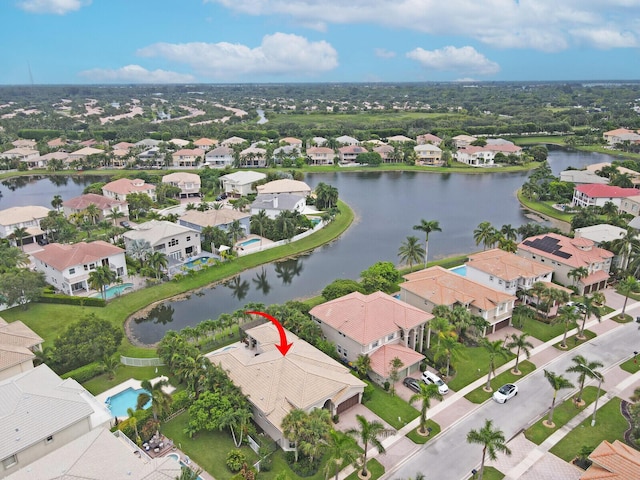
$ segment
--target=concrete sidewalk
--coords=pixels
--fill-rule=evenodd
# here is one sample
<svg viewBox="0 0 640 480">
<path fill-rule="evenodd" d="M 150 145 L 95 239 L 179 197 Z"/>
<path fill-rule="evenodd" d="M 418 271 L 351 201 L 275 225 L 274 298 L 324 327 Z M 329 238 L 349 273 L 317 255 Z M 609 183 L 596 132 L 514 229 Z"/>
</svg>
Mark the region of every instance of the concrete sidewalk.
<svg viewBox="0 0 640 480">
<path fill-rule="evenodd" d="M 564 427 L 552 435 L 540 447 L 517 436 L 508 443 L 511 449 L 511 442 L 517 442 L 519 463 L 496 468 L 506 474 L 505 478 L 536 480 L 540 479 L 579 478 L 579 473 L 583 471 L 561 460 L 546 459 L 545 453 L 576 425 L 590 414 L 583 411 Z M 428 417 L 440 424 L 442 433 L 456 425 L 479 408 L 482 404 L 474 404 L 466 399 L 465 395 L 486 384 L 486 376 L 477 380 L 458 391 L 450 394 L 441 402 L 428 410 Z M 529 360 L 539 369 L 561 356 L 570 354 L 572 350 L 562 351 L 553 346 L 564 338 L 560 335 L 533 348 Z M 593 319 L 587 321 L 585 329 L 593 330 L 599 336 L 622 325 L 610 319 L 621 312 L 621 308 L 618 309 L 603 317 L 601 321 Z M 387 451 L 393 448 L 396 443 L 406 439 L 405 435 L 419 426 L 419 417 L 409 423 L 392 435 L 381 441 Z M 611 398 L 640 379 L 640 374 L 628 376 L 617 385 L 607 387 Z M 578 476 L 558 476 L 560 465 L 558 461 L 567 466 L 566 470 L 578 472 Z M 496 376 L 514 367 L 515 359 L 496 369 Z M 621 304 L 619 294 L 607 294 L 607 303 L 612 299 L 612 308 Z M 354 467 L 348 467 L 339 473 L 339 479 L 342 480 L 354 471 Z M 626 312 L 640 307 L 640 301 L 627 304 Z M 381 462 L 378 451 L 372 448 L 368 453 L 368 458 L 378 458 Z M 567 332 L 567 338 L 578 333 L 578 327 Z M 387 467 L 386 472 L 381 478 L 387 478 L 394 473 Z M 599 407 L 605 404 L 605 395 L 600 401 Z M 497 338 L 505 334 L 500 332 Z M 407 452 L 406 457 L 413 452 Z M 526 475 L 529 470 L 532 475 Z M 406 447 L 404 440 L 401 444 Z"/>
</svg>

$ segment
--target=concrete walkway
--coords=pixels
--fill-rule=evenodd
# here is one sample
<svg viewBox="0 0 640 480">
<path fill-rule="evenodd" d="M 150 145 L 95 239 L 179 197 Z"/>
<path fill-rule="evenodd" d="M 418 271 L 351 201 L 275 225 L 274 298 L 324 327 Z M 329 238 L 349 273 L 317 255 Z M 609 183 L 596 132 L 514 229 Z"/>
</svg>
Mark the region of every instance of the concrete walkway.
<svg viewBox="0 0 640 480">
<path fill-rule="evenodd" d="M 520 435 L 509 441 L 509 447 L 518 451 L 517 455 L 511 459 L 511 463 L 495 467 L 506 475 L 504 479 L 520 479 L 533 480 L 578 479 L 583 471 L 548 453 L 548 450 L 592 412 L 583 411 L 564 427 L 553 434 L 540 447 L 533 444 Z M 482 377 L 456 392 L 452 392 L 441 402 L 429 409 L 427 416 L 441 425 L 441 434 L 475 412 L 481 405 L 472 403 L 463 397 L 486 383 L 486 377 Z M 601 321 L 593 318 L 587 321 L 585 328 L 594 331 L 598 336 L 621 325 L 610 319 L 620 313 L 625 298 L 609 289 L 605 294 L 608 305 L 617 309 L 603 317 Z M 562 351 L 552 346 L 562 340 L 563 334 L 544 343 L 536 342 L 529 359 L 539 369 L 562 355 L 570 354 L 571 350 Z M 405 435 L 419 426 L 418 417 L 392 435 L 382 440 L 382 445 L 389 452 L 398 450 L 393 448 L 399 441 L 404 449 L 404 457 L 408 457 L 416 449 L 406 450 Z M 625 391 L 629 395 L 632 388 L 640 379 L 640 372 L 632 376 L 628 374 L 615 385 L 606 385 L 607 394 L 602 396 L 598 409 L 610 399 Z M 393 478 L 393 474 L 387 466 L 388 462 L 374 448 L 368 452 L 368 458 L 376 458 L 385 466 L 387 473 L 381 478 Z M 496 376 L 514 367 L 515 359 L 496 369 Z M 354 471 L 354 467 L 348 467 L 339 473 L 339 479 L 342 480 Z M 627 311 L 640 307 L 640 302 L 629 302 L 626 307 Z M 493 334 L 494 339 L 503 339 L 505 335 L 504 330 Z M 578 327 L 567 332 L 567 338 L 578 333 Z M 520 459 L 517 464 L 512 463 L 516 458 Z"/>
</svg>

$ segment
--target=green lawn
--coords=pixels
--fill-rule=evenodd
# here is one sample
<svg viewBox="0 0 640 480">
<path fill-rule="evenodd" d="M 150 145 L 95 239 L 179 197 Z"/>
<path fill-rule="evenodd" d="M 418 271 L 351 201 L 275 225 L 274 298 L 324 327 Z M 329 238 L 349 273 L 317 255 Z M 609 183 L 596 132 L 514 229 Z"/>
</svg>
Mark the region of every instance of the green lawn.
<svg viewBox="0 0 640 480">
<path fill-rule="evenodd" d="M 520 146 L 524 146 L 542 144 L 551 144 L 564 145 L 566 137 L 562 136 L 526 136 L 524 137 L 512 137 L 511 140 L 516 144 Z"/>
<path fill-rule="evenodd" d="M 419 411 L 410 405 L 397 395 L 393 396 L 380 387 L 370 382 L 366 382 L 374 386 L 373 393 L 370 400 L 364 402 L 364 405 L 394 428 L 399 429 L 403 427 L 414 419 L 419 417 Z"/>
<path fill-rule="evenodd" d="M 447 380 L 448 385 L 453 391 L 458 391 L 478 379 L 488 374 L 489 366 L 489 357 L 487 351 L 482 347 L 462 347 L 459 358 L 452 361 L 456 371 L 455 377 Z M 508 351 L 507 359 L 498 356 L 495 360 L 495 369 L 516 357 Z"/>
<path fill-rule="evenodd" d="M 405 436 L 417 444 L 422 444 L 426 443 L 437 436 L 441 431 L 440 425 L 432 420 L 428 418 L 429 416 L 428 411 L 427 414 L 427 428 L 431 428 L 431 432 L 429 436 L 424 436 L 417 433 L 417 429 L 413 429 Z"/>
<path fill-rule="evenodd" d="M 505 475 L 495 468 L 490 466 L 485 466 L 483 474 L 483 480 L 502 480 Z M 469 480 L 477 480 L 477 474 L 474 476 L 469 476 Z"/>
<path fill-rule="evenodd" d="M 381 477 L 385 473 L 385 469 L 383 465 L 375 459 L 371 459 L 367 461 L 367 469 L 371 472 L 372 476 L 371 475 L 370 480 L 374 480 Z M 358 480 L 358 471 L 356 470 L 346 477 L 346 480 Z M 310 478 L 315 478 L 314 476 Z"/>
<path fill-rule="evenodd" d="M 559 220 L 570 223 L 573 216 L 573 214 L 565 213 L 555 209 L 552 205 L 557 202 L 547 201 L 542 201 L 530 200 L 523 195 L 520 190 L 517 191 L 517 197 L 521 204 L 528 209 L 534 212 L 537 212 L 546 216 Z"/>
<path fill-rule="evenodd" d="M 564 333 L 564 326 L 561 324 L 552 325 L 535 319 L 526 318 L 523 322 L 522 331 L 527 333 L 531 336 L 536 338 L 546 343 L 550 340 Z M 578 324 L 574 324 L 570 328 L 575 328 Z"/>
<path fill-rule="evenodd" d="M 536 368 L 534 364 L 526 360 L 519 362 L 519 370 L 523 373 L 520 375 L 516 375 L 512 373 L 510 368 L 496 377 L 493 377 L 491 381 L 491 386 L 494 392 L 501 386 L 507 383 L 515 383 L 522 378 L 535 370 Z M 493 392 L 487 392 L 483 389 L 484 385 L 465 395 L 466 398 L 473 403 L 480 404 L 492 397 Z"/>
<path fill-rule="evenodd" d="M 596 416 L 596 424 L 593 428 L 591 425 L 591 416 L 570 432 L 559 442 L 551 448 L 550 452 L 568 462 L 573 460 L 583 446 L 589 446 L 595 448 L 598 444 L 604 440 L 611 442 L 617 439 L 624 442 L 624 432 L 629 428 L 629 424 L 620 412 L 621 399 L 615 397 L 598 409 Z"/>
<path fill-rule="evenodd" d="M 554 343 L 554 347 L 561 351 L 565 351 L 573 349 L 582 344 L 591 340 L 597 336 L 595 333 L 589 330 L 585 330 L 584 335 L 586 339 L 578 339 L 576 334 L 567 337 L 566 343 L 566 347 L 564 348 L 561 347 L 562 340 L 561 340 L 555 344 Z"/>
<path fill-rule="evenodd" d="M 554 411 L 553 421 L 556 426 L 553 428 L 545 427 L 542 422 L 548 418 L 546 412 L 543 417 L 525 431 L 525 437 L 531 441 L 539 445 L 548 437 L 567 423 L 576 415 L 589 407 L 591 403 L 595 401 L 597 392 L 597 388 L 592 386 L 586 386 L 583 392 L 582 398 L 586 402 L 584 406 L 580 407 L 576 406 L 572 397 L 557 405 Z M 549 396 L 549 406 L 553 396 Z M 605 391 L 603 389 L 600 395 L 604 395 Z"/>
<path fill-rule="evenodd" d="M 148 380 L 162 375 L 167 376 L 171 375 L 169 368 L 164 366 L 158 367 L 156 373 L 156 367 L 139 367 L 120 365 L 117 370 L 113 379 L 109 379 L 107 374 L 100 375 L 82 384 L 88 391 L 94 395 L 101 393 L 131 378 L 139 380 Z M 170 383 L 175 386 L 175 379 L 171 378 Z"/>
<path fill-rule="evenodd" d="M 620 368 L 625 371 L 629 373 L 633 374 L 639 371 L 640 369 L 640 357 L 636 356 L 633 357 L 620 364 Z"/>
</svg>

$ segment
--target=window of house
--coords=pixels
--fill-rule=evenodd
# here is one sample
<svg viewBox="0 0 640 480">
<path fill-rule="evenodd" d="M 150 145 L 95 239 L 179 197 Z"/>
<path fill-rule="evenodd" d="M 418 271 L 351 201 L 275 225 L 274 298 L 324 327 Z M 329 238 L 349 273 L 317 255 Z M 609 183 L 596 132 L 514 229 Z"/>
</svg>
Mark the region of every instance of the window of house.
<svg viewBox="0 0 640 480">
<path fill-rule="evenodd" d="M 343 356 L 346 357 L 347 357 L 347 351 L 345 350 L 343 350 Z"/>
<path fill-rule="evenodd" d="M 338 353 L 342 353 L 342 347 L 339 345 L 337 345 L 337 351 Z"/>
<path fill-rule="evenodd" d="M 89 265 L 89 269 L 91 270 L 95 270 L 96 269 L 96 265 L 93 263 Z"/>
<path fill-rule="evenodd" d="M 393 334 L 390 334 L 387 338 L 388 342 L 389 341 L 395 338 L 395 333 L 391 333 Z"/>
<path fill-rule="evenodd" d="M 187 243 L 188 242 L 191 240 L 191 236 L 187 236 L 186 239 Z"/>
<path fill-rule="evenodd" d="M 176 238 L 169 240 L 168 246 L 171 247 L 177 245 L 178 245 L 179 242 L 178 239 L 174 239 Z"/>
<path fill-rule="evenodd" d="M 501 280 L 499 280 L 499 285 L 502 285 L 503 283 L 503 281 Z"/>
<path fill-rule="evenodd" d="M 69 270 L 69 274 L 71 275 L 75 274 L 75 268 L 70 268 Z"/>
<path fill-rule="evenodd" d="M 88 271 L 88 265 L 84 264 L 86 265 L 83 266 L 85 271 Z"/>
<path fill-rule="evenodd" d="M 490 281 L 493 281 L 494 279 L 493 275 L 492 277 L 491 275 L 489 278 Z"/>
<path fill-rule="evenodd" d="M 4 459 L 2 462 L 4 469 L 8 469 L 12 467 L 17 464 L 17 458 L 15 454 Z"/>
<path fill-rule="evenodd" d="M 53 442 L 53 435 L 49 436 L 45 439 L 45 444 L 49 444 Z"/>
<path fill-rule="evenodd" d="M 375 348 L 379 346 L 379 341 L 376 341 L 372 343 L 372 347 L 370 348 Z"/>
</svg>

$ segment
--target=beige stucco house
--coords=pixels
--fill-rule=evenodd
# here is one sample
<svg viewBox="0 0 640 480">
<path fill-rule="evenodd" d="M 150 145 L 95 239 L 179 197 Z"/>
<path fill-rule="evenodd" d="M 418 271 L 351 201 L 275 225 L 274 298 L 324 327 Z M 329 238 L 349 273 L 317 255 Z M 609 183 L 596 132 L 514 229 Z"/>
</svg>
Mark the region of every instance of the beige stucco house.
<svg viewBox="0 0 640 480">
<path fill-rule="evenodd" d="M 34 368 L 33 361 L 35 357 L 35 352 L 42 350 L 43 339 L 34 332 L 21 321 L 19 320 L 9 323 L 0 317 L 0 381 L 4 380 Z"/>
<path fill-rule="evenodd" d="M 180 188 L 180 198 L 200 197 L 201 179 L 198 174 L 186 172 L 176 172 L 162 176 L 162 183 L 171 185 Z"/>
</svg>

